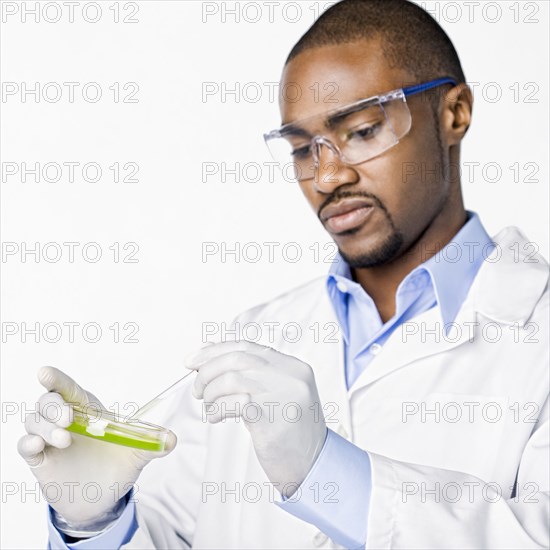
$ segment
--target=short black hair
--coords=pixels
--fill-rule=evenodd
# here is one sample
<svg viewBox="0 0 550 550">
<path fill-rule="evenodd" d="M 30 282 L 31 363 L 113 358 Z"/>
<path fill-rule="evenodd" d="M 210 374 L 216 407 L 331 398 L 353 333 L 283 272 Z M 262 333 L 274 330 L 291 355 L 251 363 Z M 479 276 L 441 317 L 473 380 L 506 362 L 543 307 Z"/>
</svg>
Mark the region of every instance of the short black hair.
<svg viewBox="0 0 550 550">
<path fill-rule="evenodd" d="M 388 60 L 390 67 L 400 67 L 406 70 L 420 82 L 447 76 L 453 78 L 458 84 L 466 81 L 457 52 L 449 37 L 435 19 L 421 7 L 407 0 L 342 0 L 324 12 L 296 44 L 287 58 L 286 64 L 303 51 L 318 47 L 351 43 L 363 39 L 381 38 L 384 57 Z"/>
</svg>

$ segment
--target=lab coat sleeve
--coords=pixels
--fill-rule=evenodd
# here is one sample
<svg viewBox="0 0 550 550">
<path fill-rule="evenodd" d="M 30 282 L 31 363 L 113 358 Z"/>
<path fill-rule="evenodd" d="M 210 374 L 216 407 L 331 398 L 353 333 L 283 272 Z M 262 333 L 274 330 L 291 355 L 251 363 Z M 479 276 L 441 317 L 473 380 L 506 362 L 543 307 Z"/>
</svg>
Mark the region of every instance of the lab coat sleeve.
<svg viewBox="0 0 550 550">
<path fill-rule="evenodd" d="M 122 546 L 116 548 L 139 550 L 167 549 L 176 550 L 187 549 L 191 548 L 190 544 L 180 535 L 176 529 L 168 523 L 163 515 L 157 510 L 143 506 L 137 508 L 136 513 L 138 528 L 130 541 Z"/>
<path fill-rule="evenodd" d="M 475 549 L 541 549 L 549 547 L 549 466 L 550 462 L 549 443 L 548 401 L 524 449 L 518 470 L 515 495 L 509 488 L 464 473 L 396 461 L 370 452 L 372 473 L 372 490 L 368 520 L 366 548 L 386 549 L 438 548 Z"/>
<path fill-rule="evenodd" d="M 136 549 L 144 550 L 163 549 L 177 550 L 190 548 L 189 544 L 185 541 L 157 510 L 141 507 L 138 512 L 134 504 L 130 502 L 116 523 L 103 533 L 94 537 L 70 544 L 65 543 L 63 536 L 55 527 L 50 517 L 48 522 L 49 538 L 48 550 L 81 550 Z"/>
<path fill-rule="evenodd" d="M 130 540 L 137 526 L 135 519 L 135 506 L 131 494 L 128 502 L 122 513 L 115 523 L 99 535 L 70 544 L 66 543 L 64 537 L 58 530 L 55 525 L 51 508 L 48 509 L 48 514 L 49 550 L 93 550 L 101 548 L 120 548 L 122 544 Z"/>
</svg>

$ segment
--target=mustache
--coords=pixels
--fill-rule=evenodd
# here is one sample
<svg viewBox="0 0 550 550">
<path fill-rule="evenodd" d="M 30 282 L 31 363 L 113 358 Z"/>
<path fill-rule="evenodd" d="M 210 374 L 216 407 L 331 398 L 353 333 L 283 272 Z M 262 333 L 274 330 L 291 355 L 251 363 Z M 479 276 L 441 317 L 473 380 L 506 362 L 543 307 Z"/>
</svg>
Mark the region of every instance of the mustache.
<svg viewBox="0 0 550 550">
<path fill-rule="evenodd" d="M 367 198 L 373 201 L 374 205 L 383 210 L 388 216 L 389 214 L 386 207 L 378 197 L 372 193 L 365 191 L 337 191 L 331 195 L 323 202 L 319 208 L 317 214 L 320 221 L 321 219 L 321 214 L 322 210 L 331 204 L 338 202 L 344 199 L 355 198 Z"/>
</svg>

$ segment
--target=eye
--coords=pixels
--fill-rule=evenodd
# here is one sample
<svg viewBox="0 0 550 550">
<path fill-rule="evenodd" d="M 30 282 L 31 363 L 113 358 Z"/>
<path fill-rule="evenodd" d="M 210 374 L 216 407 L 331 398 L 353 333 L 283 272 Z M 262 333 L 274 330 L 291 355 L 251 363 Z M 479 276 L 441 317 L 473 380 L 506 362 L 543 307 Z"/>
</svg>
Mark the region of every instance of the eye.
<svg viewBox="0 0 550 550">
<path fill-rule="evenodd" d="M 311 147 L 309 144 L 304 146 L 293 149 L 291 153 L 292 157 L 298 160 L 303 159 L 304 159 L 310 156 L 311 152 Z"/>
<path fill-rule="evenodd" d="M 347 140 L 360 140 L 364 141 L 369 140 L 373 138 L 379 133 L 382 126 L 382 122 L 379 122 L 374 124 L 357 126 L 348 130 L 347 135 Z"/>
</svg>

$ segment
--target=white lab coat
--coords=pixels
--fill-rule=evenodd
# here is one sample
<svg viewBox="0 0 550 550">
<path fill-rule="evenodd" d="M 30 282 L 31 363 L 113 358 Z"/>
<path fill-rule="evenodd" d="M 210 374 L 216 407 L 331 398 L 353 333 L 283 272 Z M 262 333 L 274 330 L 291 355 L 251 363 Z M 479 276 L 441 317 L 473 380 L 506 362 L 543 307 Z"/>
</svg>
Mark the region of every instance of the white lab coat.
<svg viewBox="0 0 550 550">
<path fill-rule="evenodd" d="M 547 548 L 549 507 L 549 432 L 548 263 L 539 255 L 533 256 L 525 238 L 515 227 L 508 227 L 493 238 L 501 250 L 501 260 L 484 262 L 455 321 L 455 332 L 444 336 L 437 306 L 395 331 L 349 392 L 345 386 L 342 340 L 331 333 L 336 321 L 322 277 L 237 317 L 241 325 L 252 322 L 265 326 L 265 322 L 296 323 L 302 327 L 301 340 L 290 344 L 294 334 L 262 331 L 262 342 L 311 364 L 330 428 L 370 453 L 373 481 L 366 548 L 439 549 Z M 201 404 L 185 391 L 166 424 L 177 433 L 180 442 L 172 454 L 149 465 L 138 482 L 137 505 L 139 528 L 132 540 L 122 548 L 187 548 L 186 541 L 194 548 L 338 548 L 316 527 L 298 519 L 276 506 L 244 425 L 232 421 L 212 426 L 201 420 Z M 316 343 L 313 323 L 319 323 L 321 341 Z M 517 477 L 517 497 L 510 498 Z M 441 416 L 420 414 L 438 410 Z M 268 341 L 273 334 L 280 335 L 274 342 Z M 264 488 L 257 502 L 259 488 Z"/>
</svg>

